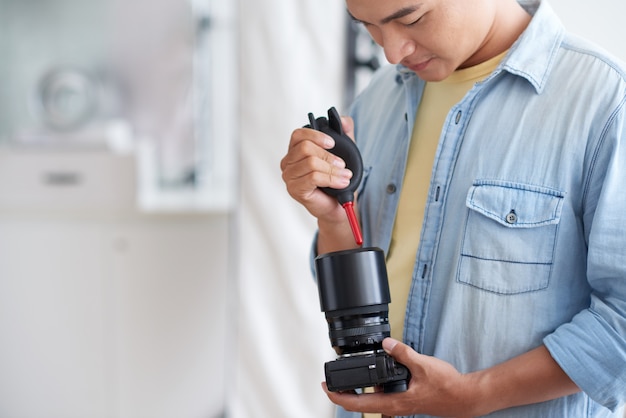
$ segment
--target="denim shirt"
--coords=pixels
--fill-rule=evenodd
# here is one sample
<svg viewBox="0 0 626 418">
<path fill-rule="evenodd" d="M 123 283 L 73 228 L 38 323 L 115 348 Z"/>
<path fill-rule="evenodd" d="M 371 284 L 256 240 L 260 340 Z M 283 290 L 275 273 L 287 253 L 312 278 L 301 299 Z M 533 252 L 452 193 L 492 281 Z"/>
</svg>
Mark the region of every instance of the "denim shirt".
<svg viewBox="0 0 626 418">
<path fill-rule="evenodd" d="M 419 352 L 445 360 L 464 373 L 491 367 L 544 344 L 563 369 L 583 391 L 557 400 L 495 412 L 493 417 L 621 417 L 621 405 L 626 396 L 626 108 L 626 74 L 622 65 L 596 47 L 566 32 L 547 2 L 535 1 L 524 5 L 534 18 L 492 75 L 474 86 L 449 112 L 442 131 L 434 163 L 420 240 L 406 310 L 404 342 Z M 414 117 L 425 83 L 404 66 L 387 66 L 377 73 L 369 86 L 355 101 L 351 113 L 355 121 L 355 136 L 366 166 L 358 197 L 365 245 L 388 250 L 406 164 Z M 339 408 L 338 417 L 358 417 Z"/>
</svg>

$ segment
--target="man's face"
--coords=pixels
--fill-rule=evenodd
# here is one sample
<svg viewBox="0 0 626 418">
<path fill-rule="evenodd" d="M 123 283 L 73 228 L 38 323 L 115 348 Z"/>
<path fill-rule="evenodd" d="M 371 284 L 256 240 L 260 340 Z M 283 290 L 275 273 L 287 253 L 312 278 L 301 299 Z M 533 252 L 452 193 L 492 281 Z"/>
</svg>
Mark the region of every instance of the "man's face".
<svg viewBox="0 0 626 418">
<path fill-rule="evenodd" d="M 393 64 L 401 63 L 415 72 L 426 81 L 439 81 L 445 79 L 455 70 L 477 64 L 490 57 L 481 56 L 481 50 L 488 41 L 490 32 L 495 20 L 495 7 L 494 2 L 503 0 L 346 0 L 348 10 L 354 19 L 364 24 L 373 38 L 384 50 L 387 60 Z"/>
</svg>

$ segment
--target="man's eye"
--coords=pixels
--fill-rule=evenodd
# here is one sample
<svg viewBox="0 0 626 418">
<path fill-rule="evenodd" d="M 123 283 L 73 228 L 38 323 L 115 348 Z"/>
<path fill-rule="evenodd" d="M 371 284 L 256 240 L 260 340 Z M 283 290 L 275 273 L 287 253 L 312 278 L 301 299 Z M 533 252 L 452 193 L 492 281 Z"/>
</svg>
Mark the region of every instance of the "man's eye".
<svg viewBox="0 0 626 418">
<path fill-rule="evenodd" d="M 415 25 L 420 22 L 423 16 L 420 16 L 420 17 L 413 21 L 409 23 L 405 24 L 405 26 L 410 27 Z"/>
</svg>

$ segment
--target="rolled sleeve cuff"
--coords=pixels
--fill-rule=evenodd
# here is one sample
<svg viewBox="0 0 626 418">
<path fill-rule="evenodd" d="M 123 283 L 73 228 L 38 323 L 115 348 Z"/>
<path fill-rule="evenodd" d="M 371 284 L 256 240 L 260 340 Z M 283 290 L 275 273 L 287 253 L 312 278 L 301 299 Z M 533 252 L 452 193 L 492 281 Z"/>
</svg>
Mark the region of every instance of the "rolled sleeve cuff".
<svg viewBox="0 0 626 418">
<path fill-rule="evenodd" d="M 624 402 L 626 395 L 626 343 L 623 336 L 618 333 L 604 321 L 602 317 L 591 310 L 587 310 L 574 317 L 573 321 L 560 327 L 553 333 L 545 337 L 543 342 L 555 360 L 569 377 L 591 398 L 598 403 L 613 411 Z"/>
</svg>

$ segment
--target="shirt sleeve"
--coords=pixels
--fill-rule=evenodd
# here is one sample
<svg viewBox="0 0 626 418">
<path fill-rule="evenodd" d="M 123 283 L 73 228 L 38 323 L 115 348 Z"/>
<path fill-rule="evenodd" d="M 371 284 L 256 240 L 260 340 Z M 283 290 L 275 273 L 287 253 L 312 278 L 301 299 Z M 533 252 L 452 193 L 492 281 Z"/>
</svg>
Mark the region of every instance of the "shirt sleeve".
<svg viewBox="0 0 626 418">
<path fill-rule="evenodd" d="M 575 383 L 595 401 L 613 410 L 626 400 L 626 192 L 626 122 L 623 117 L 612 119 L 594 156 L 595 162 L 587 184 L 583 222 L 588 245 L 587 262 L 587 278 L 591 291 L 589 308 L 576 315 L 570 322 L 559 327 L 544 339 L 544 343 L 555 360 Z"/>
</svg>

